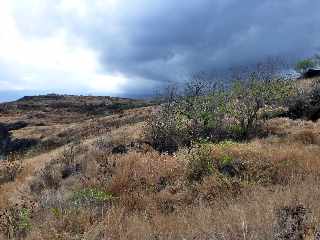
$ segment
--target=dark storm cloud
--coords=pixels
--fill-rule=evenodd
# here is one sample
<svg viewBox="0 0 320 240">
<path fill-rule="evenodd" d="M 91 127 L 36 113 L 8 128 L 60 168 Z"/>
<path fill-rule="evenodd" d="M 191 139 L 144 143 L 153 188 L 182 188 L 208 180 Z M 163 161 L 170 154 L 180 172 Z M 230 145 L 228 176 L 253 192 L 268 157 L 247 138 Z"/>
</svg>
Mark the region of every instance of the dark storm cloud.
<svg viewBox="0 0 320 240">
<path fill-rule="evenodd" d="M 178 76 L 192 73 L 197 71 L 228 67 L 262 60 L 266 57 L 277 56 L 299 57 L 313 53 L 320 45 L 320 0 L 293 0 L 281 1 L 277 0 L 215 1 L 210 0 L 166 1 L 161 1 L 132 1 L 121 4 L 118 14 L 109 16 L 100 11 L 87 25 L 86 36 L 91 44 L 101 53 L 101 60 L 105 66 L 106 70 L 120 71 L 130 76 L 160 81 L 174 80 Z"/>
<path fill-rule="evenodd" d="M 87 2 L 87 12 L 85 17 L 72 12 L 62 13 L 55 9 L 48 16 L 55 16 L 49 22 L 49 28 L 62 26 L 75 36 L 85 41 L 89 47 L 98 51 L 105 72 L 112 73 L 116 72 L 124 74 L 129 80 L 128 84 L 124 87 L 126 91 L 141 89 L 152 86 L 157 86 L 157 82 L 173 81 L 183 79 L 192 73 L 200 71 L 209 71 L 257 62 L 271 56 L 286 57 L 291 61 L 315 53 L 320 46 L 320 0 L 314 0 L 220 0 L 190 0 L 186 1 L 170 0 L 118 0 L 113 9 L 98 6 L 91 1 Z M 38 24 L 39 29 L 47 29 L 42 24 Z M 32 32 L 34 28 L 26 30 Z"/>
</svg>

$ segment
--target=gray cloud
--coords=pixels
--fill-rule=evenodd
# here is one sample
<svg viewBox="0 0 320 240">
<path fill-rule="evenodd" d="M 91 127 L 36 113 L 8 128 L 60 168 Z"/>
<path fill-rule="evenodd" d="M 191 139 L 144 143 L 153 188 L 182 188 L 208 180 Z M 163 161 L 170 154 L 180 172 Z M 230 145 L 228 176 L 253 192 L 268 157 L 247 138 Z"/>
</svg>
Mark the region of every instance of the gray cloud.
<svg viewBox="0 0 320 240">
<path fill-rule="evenodd" d="M 120 13 L 115 16 L 105 16 L 104 13 L 100 13 L 88 23 L 88 29 L 93 26 L 92 31 L 88 30 L 84 33 L 89 42 L 101 53 L 101 60 L 107 69 L 124 72 L 130 76 L 137 76 L 158 81 L 173 80 L 180 74 L 186 74 L 202 70 L 207 70 L 258 61 L 268 56 L 282 56 L 297 57 L 313 53 L 320 44 L 320 2 L 316 0 L 291 0 L 285 1 L 273 0 L 255 1 L 257 0 L 234 1 L 191 0 L 187 2 L 163 1 L 131 1 L 124 4 L 118 9 L 126 9 L 125 13 Z M 115 25 L 108 29 L 108 21 Z"/>
<path fill-rule="evenodd" d="M 27 14 L 23 15 L 20 11 L 25 11 L 25 7 L 21 7 L 16 10 L 18 25 L 26 34 L 35 35 L 47 35 L 60 28 L 67 29 L 69 34 L 84 41 L 88 47 L 97 51 L 104 71 L 108 73 L 122 73 L 130 80 L 123 88 L 124 92 L 135 91 L 142 91 L 159 85 L 159 82 L 172 81 L 182 79 L 194 72 L 221 69 L 260 61 L 267 57 L 274 56 L 287 57 L 292 60 L 315 53 L 320 46 L 320 0 L 314 0 L 247 0 L 243 1 L 235 0 L 190 0 L 186 1 L 170 0 L 132 0 L 128 1 L 118 0 L 114 9 L 99 6 L 96 1 L 88 1 L 85 16 L 81 16 L 75 11 L 64 12 L 48 3 L 39 10 L 39 14 L 34 14 L 32 20 L 34 24 L 30 27 Z"/>
</svg>

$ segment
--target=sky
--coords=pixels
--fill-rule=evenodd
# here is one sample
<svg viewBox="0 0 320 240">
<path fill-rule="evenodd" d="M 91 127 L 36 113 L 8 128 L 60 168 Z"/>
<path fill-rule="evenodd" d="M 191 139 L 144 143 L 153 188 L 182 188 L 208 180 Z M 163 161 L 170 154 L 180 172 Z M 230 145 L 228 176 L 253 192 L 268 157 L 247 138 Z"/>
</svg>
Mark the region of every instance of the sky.
<svg viewBox="0 0 320 240">
<path fill-rule="evenodd" d="M 0 101 L 9 100 L 25 95 L 51 93 L 74 94 L 89 94 L 119 96 L 141 96 L 148 95 L 157 88 L 174 81 L 183 81 L 193 74 L 199 72 L 210 72 L 258 62 L 270 57 L 283 57 L 292 62 L 320 51 L 320 0 L 190 0 L 186 1 L 170 0 L 0 0 Z"/>
</svg>

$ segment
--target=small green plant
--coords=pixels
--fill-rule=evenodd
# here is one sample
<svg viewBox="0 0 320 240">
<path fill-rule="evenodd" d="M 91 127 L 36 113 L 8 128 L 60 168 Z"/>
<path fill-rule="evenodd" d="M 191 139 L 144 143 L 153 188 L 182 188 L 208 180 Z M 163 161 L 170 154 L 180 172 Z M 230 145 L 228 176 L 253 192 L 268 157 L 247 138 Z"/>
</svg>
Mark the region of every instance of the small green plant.
<svg viewBox="0 0 320 240">
<path fill-rule="evenodd" d="M 31 224 L 31 210 L 27 208 L 23 207 L 24 208 L 19 208 L 16 206 L 8 208 L 0 212 L 0 232 L 4 233 L 8 239 L 23 238 L 25 238 L 27 234 L 31 229 L 32 225 Z"/>
<path fill-rule="evenodd" d="M 238 143 L 232 140 L 225 140 L 223 141 L 222 141 L 217 144 L 220 148 L 225 149 L 229 147 L 233 146 L 237 144 Z"/>
<path fill-rule="evenodd" d="M 98 203 L 96 204 L 103 203 L 109 201 L 113 198 L 113 194 L 112 193 L 103 191 L 96 188 L 88 188 L 77 191 L 73 194 L 71 201 L 76 205 L 79 205 L 89 203 Z"/>
<path fill-rule="evenodd" d="M 60 209 L 56 207 L 54 208 L 52 208 L 50 209 L 52 214 L 53 214 L 54 217 L 58 219 L 59 218 L 62 216 L 62 213 Z"/>
<path fill-rule="evenodd" d="M 187 173 L 187 179 L 191 182 L 197 181 L 201 181 L 205 176 L 211 175 L 214 171 L 215 167 L 214 166 L 214 159 L 211 152 L 211 148 L 210 145 L 204 144 L 203 145 L 199 145 L 192 149 L 189 155 L 188 154 Z"/>
<path fill-rule="evenodd" d="M 230 165 L 232 163 L 233 159 L 231 156 L 227 155 L 223 155 L 220 160 L 222 166 Z"/>
<path fill-rule="evenodd" d="M 30 220 L 31 212 L 30 210 L 26 208 L 22 208 L 19 212 L 19 218 L 18 227 L 20 231 L 29 231 L 31 228 L 31 224 Z"/>
</svg>

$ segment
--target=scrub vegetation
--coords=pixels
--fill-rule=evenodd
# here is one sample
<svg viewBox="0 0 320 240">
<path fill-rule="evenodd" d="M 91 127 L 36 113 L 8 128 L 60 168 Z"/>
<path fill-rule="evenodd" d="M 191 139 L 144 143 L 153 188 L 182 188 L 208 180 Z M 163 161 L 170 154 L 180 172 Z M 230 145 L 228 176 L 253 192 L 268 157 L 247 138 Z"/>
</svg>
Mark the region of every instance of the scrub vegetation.
<svg viewBox="0 0 320 240">
<path fill-rule="evenodd" d="M 5 125 L 24 120 L 28 125 L 13 129 L 7 129 L 11 140 L 31 137 L 38 140 L 38 146 L 4 155 L 0 165 L 0 239 L 97 239 L 182 239 L 297 239 L 316 239 L 320 234 L 320 123 L 319 80 L 315 78 L 292 80 L 276 74 L 269 68 L 259 67 L 237 76 L 226 85 L 200 74 L 195 76 L 181 89 L 174 86 L 168 87 L 159 104 L 118 99 L 106 110 L 85 105 L 84 110 L 81 101 L 73 104 L 71 109 L 57 100 L 53 101 L 56 105 L 46 102 L 55 96 L 26 98 L 14 103 L 1 104 L 1 120 Z M 78 117 L 78 121 L 67 118 L 73 110 Z M 51 110 L 46 112 L 46 103 Z M 92 96 L 87 99 L 96 102 Z M 59 115 L 51 111 L 61 111 Z M 25 102 L 22 108 L 21 101 Z"/>
</svg>

